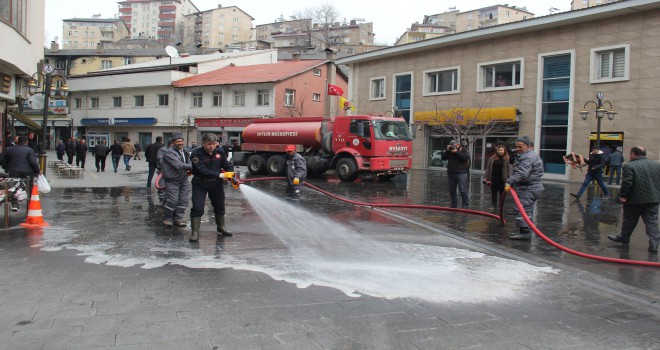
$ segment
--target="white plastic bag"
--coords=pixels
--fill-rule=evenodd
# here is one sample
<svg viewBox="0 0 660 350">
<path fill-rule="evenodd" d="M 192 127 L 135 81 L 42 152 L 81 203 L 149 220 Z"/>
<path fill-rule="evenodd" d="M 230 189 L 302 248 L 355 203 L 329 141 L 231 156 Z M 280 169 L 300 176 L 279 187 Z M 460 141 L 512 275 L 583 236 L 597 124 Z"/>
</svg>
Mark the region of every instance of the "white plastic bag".
<svg viewBox="0 0 660 350">
<path fill-rule="evenodd" d="M 50 192 L 51 188 L 46 178 L 43 174 L 38 176 L 37 183 L 38 191 L 45 194 Z"/>
</svg>

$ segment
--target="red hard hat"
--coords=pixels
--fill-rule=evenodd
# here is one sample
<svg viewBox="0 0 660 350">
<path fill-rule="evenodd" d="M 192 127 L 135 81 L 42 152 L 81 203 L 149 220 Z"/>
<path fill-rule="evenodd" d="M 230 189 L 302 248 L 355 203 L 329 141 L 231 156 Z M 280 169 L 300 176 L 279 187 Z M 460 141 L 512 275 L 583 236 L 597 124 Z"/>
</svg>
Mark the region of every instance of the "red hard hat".
<svg viewBox="0 0 660 350">
<path fill-rule="evenodd" d="M 296 150 L 296 146 L 294 145 L 287 145 L 285 149 L 286 152 L 294 151 Z"/>
</svg>

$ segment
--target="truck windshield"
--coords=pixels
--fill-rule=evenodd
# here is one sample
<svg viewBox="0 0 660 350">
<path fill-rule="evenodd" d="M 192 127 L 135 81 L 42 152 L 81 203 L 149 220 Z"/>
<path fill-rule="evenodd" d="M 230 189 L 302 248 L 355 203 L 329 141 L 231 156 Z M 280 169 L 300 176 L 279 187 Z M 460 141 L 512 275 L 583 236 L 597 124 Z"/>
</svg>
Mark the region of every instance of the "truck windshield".
<svg viewBox="0 0 660 350">
<path fill-rule="evenodd" d="M 375 139 L 396 140 L 410 140 L 412 139 L 409 127 L 405 122 L 396 121 L 380 120 L 375 120 L 373 126 L 374 124 L 374 131 Z"/>
</svg>

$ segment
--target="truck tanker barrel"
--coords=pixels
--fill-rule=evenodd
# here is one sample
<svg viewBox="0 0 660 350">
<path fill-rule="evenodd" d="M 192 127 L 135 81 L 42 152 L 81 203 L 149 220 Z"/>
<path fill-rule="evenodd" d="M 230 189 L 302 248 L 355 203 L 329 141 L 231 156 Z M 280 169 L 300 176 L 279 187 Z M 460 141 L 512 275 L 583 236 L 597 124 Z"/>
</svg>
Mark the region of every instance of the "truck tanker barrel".
<svg viewBox="0 0 660 350">
<path fill-rule="evenodd" d="M 265 144 L 295 144 L 302 145 L 306 148 L 319 148 L 322 142 L 321 127 L 322 119 L 309 120 L 313 118 L 281 118 L 282 120 L 275 119 L 266 121 L 259 120 L 245 127 L 242 136 L 244 143 Z"/>
</svg>

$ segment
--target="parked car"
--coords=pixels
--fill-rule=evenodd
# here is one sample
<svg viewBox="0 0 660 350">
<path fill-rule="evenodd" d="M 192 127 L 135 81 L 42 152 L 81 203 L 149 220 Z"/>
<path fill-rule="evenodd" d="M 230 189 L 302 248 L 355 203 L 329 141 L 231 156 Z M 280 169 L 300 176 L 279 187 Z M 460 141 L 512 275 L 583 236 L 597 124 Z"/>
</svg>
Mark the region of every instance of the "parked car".
<svg viewBox="0 0 660 350">
<path fill-rule="evenodd" d="M 431 155 L 431 159 L 430 164 L 433 166 L 444 167 L 446 162 L 445 160 L 442 160 L 442 155 L 444 151 L 445 150 L 433 150 Z"/>
</svg>

